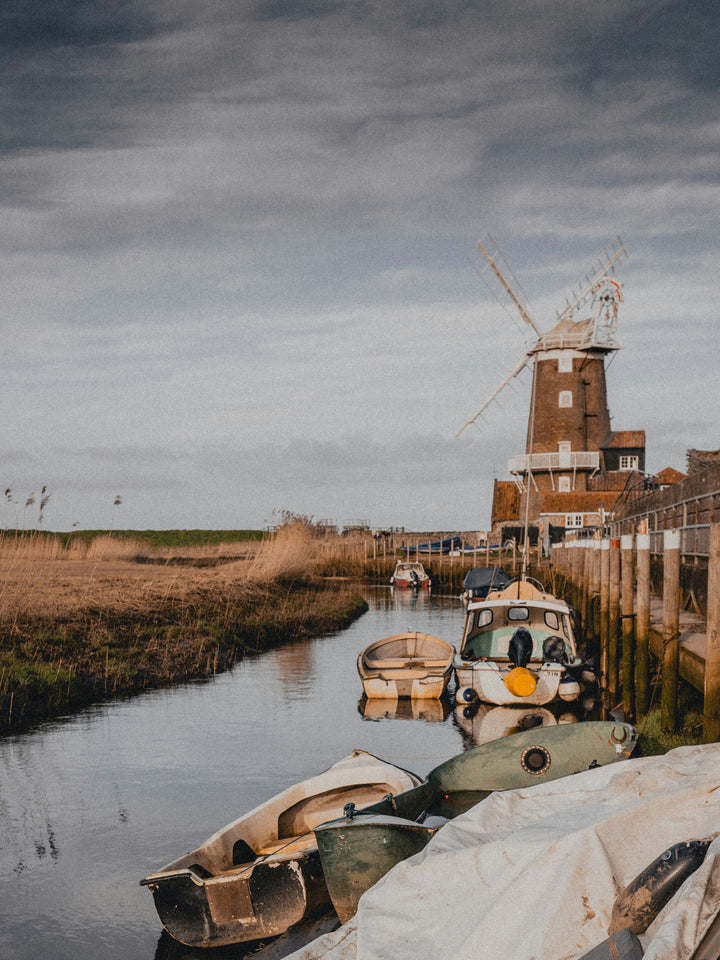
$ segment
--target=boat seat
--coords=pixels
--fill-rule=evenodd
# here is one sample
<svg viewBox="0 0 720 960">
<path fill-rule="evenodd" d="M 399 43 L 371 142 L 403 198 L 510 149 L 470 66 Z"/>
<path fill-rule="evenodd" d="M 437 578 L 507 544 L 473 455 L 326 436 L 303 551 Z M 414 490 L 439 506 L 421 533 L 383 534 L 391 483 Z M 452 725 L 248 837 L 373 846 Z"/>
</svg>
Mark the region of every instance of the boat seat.
<svg viewBox="0 0 720 960">
<path fill-rule="evenodd" d="M 257 856 L 267 856 L 272 855 L 278 852 L 297 855 L 306 852 L 313 852 L 317 845 L 314 833 L 312 832 L 296 837 L 292 837 L 282 838 L 270 843 L 264 845 L 258 849 Z"/>
</svg>

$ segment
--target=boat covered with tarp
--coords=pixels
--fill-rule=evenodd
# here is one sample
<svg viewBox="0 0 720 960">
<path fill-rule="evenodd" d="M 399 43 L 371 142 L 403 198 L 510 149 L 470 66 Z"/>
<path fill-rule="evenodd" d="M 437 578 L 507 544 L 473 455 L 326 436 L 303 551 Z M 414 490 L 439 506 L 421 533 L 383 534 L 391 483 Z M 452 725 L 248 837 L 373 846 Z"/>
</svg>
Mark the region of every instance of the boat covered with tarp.
<svg viewBox="0 0 720 960">
<path fill-rule="evenodd" d="M 622 955 L 610 951 L 623 941 L 629 948 L 639 940 L 645 960 L 714 960 L 720 916 L 720 844 L 717 796 L 720 791 L 720 743 L 675 748 L 663 756 L 639 757 L 528 787 L 495 793 L 437 831 L 419 853 L 399 863 L 362 896 L 353 919 L 294 954 L 292 960 L 350 960 L 433 960 L 448 956 L 456 960 L 538 960 L 575 960 Z M 621 938 L 617 929 L 619 899 L 647 870 L 650 881 L 643 903 L 654 901 L 653 910 L 642 910 L 642 923 Z M 694 864 L 685 860 L 679 887 L 665 883 L 663 863 L 677 859 L 677 848 L 697 841 L 705 848 Z M 612 947 L 596 953 L 612 937 Z M 628 960 L 640 952 L 621 954 Z"/>
<path fill-rule="evenodd" d="M 463 580 L 462 598 L 466 600 L 475 599 L 484 599 L 491 590 L 501 591 L 513 581 L 502 569 L 495 567 L 475 567 L 468 571 Z"/>
</svg>

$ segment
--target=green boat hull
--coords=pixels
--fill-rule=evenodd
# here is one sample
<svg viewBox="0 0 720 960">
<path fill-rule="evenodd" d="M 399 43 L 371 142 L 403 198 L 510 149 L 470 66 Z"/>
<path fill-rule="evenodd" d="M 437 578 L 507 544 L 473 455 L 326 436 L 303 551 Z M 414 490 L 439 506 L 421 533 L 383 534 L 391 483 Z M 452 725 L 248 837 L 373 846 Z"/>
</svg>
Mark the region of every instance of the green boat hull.
<svg viewBox="0 0 720 960">
<path fill-rule="evenodd" d="M 637 733 L 631 725 L 613 721 L 586 721 L 580 723 L 534 728 L 482 744 L 444 762 L 430 772 L 426 779 L 444 793 L 471 791 L 487 792 L 528 787 L 543 781 L 552 780 L 630 757 L 637 740 Z"/>
<path fill-rule="evenodd" d="M 354 817 L 333 821 L 316 829 L 316 838 L 329 894 L 338 917 L 344 923 L 355 914 L 360 896 L 386 874 L 392 867 L 423 849 L 439 827 L 431 827 L 398 817 L 362 813 Z"/>
</svg>

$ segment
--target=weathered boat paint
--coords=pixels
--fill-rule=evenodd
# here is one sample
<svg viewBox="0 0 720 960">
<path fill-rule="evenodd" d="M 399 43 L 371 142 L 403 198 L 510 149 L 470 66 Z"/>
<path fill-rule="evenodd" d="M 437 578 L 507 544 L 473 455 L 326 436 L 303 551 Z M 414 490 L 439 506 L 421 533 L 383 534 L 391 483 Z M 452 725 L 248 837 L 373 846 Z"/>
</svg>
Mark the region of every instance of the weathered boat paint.
<svg viewBox="0 0 720 960">
<path fill-rule="evenodd" d="M 637 934 L 644 932 L 685 881 L 702 863 L 713 837 L 680 842 L 668 848 L 639 873 L 637 877 L 616 897 L 608 930 L 610 934 L 626 928 Z"/>
<path fill-rule="evenodd" d="M 358 749 L 317 776 L 294 785 L 214 834 L 200 847 L 139 881 L 151 890 L 161 923 L 173 938 L 192 947 L 220 946 L 278 935 L 323 904 L 329 905 L 329 896 L 323 877 L 314 829 L 318 824 L 341 814 L 348 802 L 366 806 L 389 794 L 403 793 L 422 783 L 420 777 Z"/>
<path fill-rule="evenodd" d="M 430 826 L 402 818 L 371 813 L 359 813 L 317 827 L 316 836 L 325 879 L 332 902 L 339 919 L 344 923 L 355 914 L 360 897 L 395 865 L 422 850 L 439 829 L 439 825 Z"/>
</svg>

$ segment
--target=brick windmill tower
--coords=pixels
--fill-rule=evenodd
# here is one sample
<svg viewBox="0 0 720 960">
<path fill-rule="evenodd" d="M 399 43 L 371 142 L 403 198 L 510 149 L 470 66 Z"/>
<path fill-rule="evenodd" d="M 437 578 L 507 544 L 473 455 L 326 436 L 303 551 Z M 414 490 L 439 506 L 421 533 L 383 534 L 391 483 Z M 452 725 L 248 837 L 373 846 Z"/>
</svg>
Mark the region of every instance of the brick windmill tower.
<svg viewBox="0 0 720 960">
<path fill-rule="evenodd" d="M 457 437 L 486 410 L 508 383 L 530 365 L 532 369 L 532 388 L 525 455 L 511 458 L 508 465 L 521 501 L 515 494 L 515 516 L 497 517 L 496 501 L 509 492 L 496 482 L 492 521 L 518 522 L 523 514 L 534 524 L 567 528 L 587 526 L 590 513 L 604 519 L 605 507 L 613 503 L 612 490 L 621 490 L 627 478 L 616 474 L 644 468 L 644 431 L 612 432 L 608 407 L 605 371 L 606 357 L 621 348 L 617 326 L 618 305 L 622 302 L 621 283 L 613 276 L 614 266 L 626 252 L 619 240 L 604 251 L 598 269 L 587 275 L 557 317 L 554 326 L 544 334 L 529 313 L 514 277 L 491 238 L 477 244 L 481 274 L 502 304 L 511 304 L 531 337 L 525 354 L 484 404 L 458 431 Z"/>
</svg>

